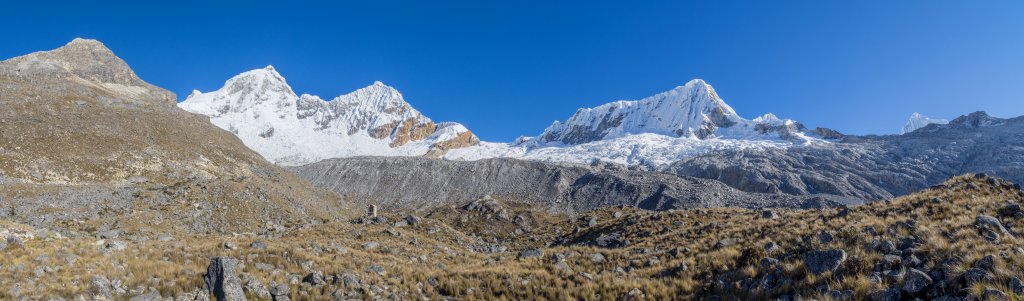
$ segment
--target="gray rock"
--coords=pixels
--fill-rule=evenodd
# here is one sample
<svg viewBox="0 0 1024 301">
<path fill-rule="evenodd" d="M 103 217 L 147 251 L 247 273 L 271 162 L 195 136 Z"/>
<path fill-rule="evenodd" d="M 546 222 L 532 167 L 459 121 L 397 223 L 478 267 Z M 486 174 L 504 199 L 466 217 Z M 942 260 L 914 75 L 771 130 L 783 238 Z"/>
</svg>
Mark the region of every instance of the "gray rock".
<svg viewBox="0 0 1024 301">
<path fill-rule="evenodd" d="M 526 259 L 543 257 L 544 253 L 544 251 L 540 249 L 528 249 L 520 252 L 518 256 L 519 259 Z"/>
<path fill-rule="evenodd" d="M 415 226 L 419 224 L 422 220 L 423 219 L 419 217 L 414 215 L 408 215 L 405 220 L 406 220 L 406 223 L 411 226 Z"/>
<path fill-rule="evenodd" d="M 204 283 L 207 290 L 211 294 L 217 297 L 217 300 L 230 301 L 246 300 L 243 288 L 237 274 L 237 268 L 238 262 L 235 258 L 217 256 L 212 258 L 208 267 L 207 272 L 204 278 Z"/>
<path fill-rule="evenodd" d="M 272 297 L 272 301 L 290 301 L 290 287 L 286 284 L 278 284 L 274 282 L 271 282 L 271 286 L 269 292 Z"/>
<path fill-rule="evenodd" d="M 997 218 L 991 216 L 985 215 L 979 215 L 975 221 L 976 226 L 981 229 L 990 231 L 995 232 L 1003 236 L 1009 237 L 1013 237 L 1009 232 L 1000 222 Z"/>
<path fill-rule="evenodd" d="M 386 272 L 385 268 L 381 266 L 377 265 L 374 265 L 367 268 L 367 272 L 375 273 L 376 274 L 380 275 L 384 275 Z"/>
<path fill-rule="evenodd" d="M 906 292 L 913 295 L 921 292 L 927 289 L 931 285 L 933 281 L 930 276 L 923 272 L 919 270 L 911 268 L 912 269 L 908 269 L 904 282 L 902 289 Z"/>
<path fill-rule="evenodd" d="M 779 216 L 776 212 L 772 210 L 766 209 L 767 210 L 763 210 L 761 214 L 761 217 L 765 219 L 775 219 L 779 218 Z"/>
<path fill-rule="evenodd" d="M 595 253 L 590 256 L 591 262 L 598 263 L 602 263 L 606 261 L 606 257 L 603 254 L 599 253 Z"/>
<path fill-rule="evenodd" d="M 1010 281 L 1008 286 L 1011 292 L 1018 295 L 1024 296 L 1024 281 L 1017 277 L 1013 277 Z"/>
<path fill-rule="evenodd" d="M 826 231 L 822 231 L 818 233 L 817 238 L 818 242 L 820 243 L 827 244 L 833 241 L 834 237 L 833 236 L 830 232 Z"/>
<path fill-rule="evenodd" d="M 1010 299 L 1009 295 L 999 290 L 990 288 L 986 289 L 982 297 L 983 300 L 996 301 L 1009 301 Z"/>
<path fill-rule="evenodd" d="M 362 244 L 362 248 L 368 250 L 370 250 L 375 249 L 379 247 L 379 243 L 374 241 L 370 241 L 372 242 L 367 242 Z"/>
<path fill-rule="evenodd" d="M 973 284 L 985 281 L 991 281 L 994 277 L 991 273 L 986 270 L 977 268 L 970 268 L 964 272 L 962 276 L 965 283 L 969 286 Z"/>
<path fill-rule="evenodd" d="M 267 247 L 266 243 L 260 240 L 255 240 L 250 244 L 250 248 L 254 249 L 255 250 L 265 250 L 268 248 Z"/>
<path fill-rule="evenodd" d="M 159 292 L 155 291 L 153 291 L 148 293 L 136 296 L 133 297 L 128 300 L 132 301 L 161 301 L 163 300 Z"/>
<path fill-rule="evenodd" d="M 126 249 L 127 247 L 127 243 L 123 241 L 117 240 L 108 240 L 104 246 L 104 251 L 121 251 Z"/>
<path fill-rule="evenodd" d="M 973 267 L 989 271 L 992 271 L 995 266 L 996 256 L 992 255 L 987 255 L 975 262 Z"/>
<path fill-rule="evenodd" d="M 815 275 L 820 275 L 827 272 L 835 272 L 842 264 L 846 260 L 847 256 L 846 252 L 840 249 L 830 249 L 832 250 L 818 251 L 810 251 L 805 253 L 801 256 L 808 270 Z"/>
<path fill-rule="evenodd" d="M 888 289 L 880 289 L 874 290 L 869 293 L 869 298 L 873 301 L 898 301 L 902 300 L 902 293 L 900 289 L 896 288 L 890 288 Z"/>
<path fill-rule="evenodd" d="M 222 245 L 224 249 L 232 250 L 236 250 L 237 248 L 237 244 L 234 242 L 229 240 L 225 240 Z"/>
<path fill-rule="evenodd" d="M 325 284 L 326 284 L 323 273 L 319 271 L 315 271 L 308 274 L 303 278 L 303 282 L 315 286 L 321 286 Z"/>
<path fill-rule="evenodd" d="M 262 300 L 271 299 L 272 297 L 270 293 L 268 288 L 261 282 L 257 279 L 251 275 L 247 274 L 242 274 L 241 279 L 244 284 L 243 291 L 247 294 L 258 298 Z"/>
<path fill-rule="evenodd" d="M 92 299 L 97 300 L 112 300 L 112 288 L 111 283 L 108 279 L 103 276 L 93 276 L 90 281 L 90 295 Z"/>
</svg>

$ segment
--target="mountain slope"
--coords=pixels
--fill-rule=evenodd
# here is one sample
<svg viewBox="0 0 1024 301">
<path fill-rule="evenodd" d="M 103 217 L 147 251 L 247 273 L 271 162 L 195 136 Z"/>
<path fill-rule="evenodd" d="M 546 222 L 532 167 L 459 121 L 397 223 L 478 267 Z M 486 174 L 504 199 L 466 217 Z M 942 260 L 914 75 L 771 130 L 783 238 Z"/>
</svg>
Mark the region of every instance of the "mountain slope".
<svg viewBox="0 0 1024 301">
<path fill-rule="evenodd" d="M 814 197 L 743 193 L 713 180 L 684 177 L 658 172 L 630 171 L 616 165 L 594 166 L 564 165 L 504 158 L 473 161 L 452 161 L 410 157 L 356 157 L 328 160 L 291 168 L 316 185 L 351 198 L 392 210 L 421 210 L 453 205 L 460 205 L 483 198 L 491 198 L 526 203 L 536 208 L 553 212 L 576 213 L 608 206 L 627 205 L 652 210 L 718 207 L 743 207 L 747 208 L 812 206 L 804 203 Z"/>
<path fill-rule="evenodd" d="M 115 227 L 185 231 L 255 231 L 273 224 L 305 223 L 305 214 L 328 220 L 348 213 L 339 198 L 317 191 L 306 182 L 269 163 L 243 145 L 235 136 L 210 124 L 205 117 L 183 111 L 175 106 L 172 93 L 144 82 L 121 60 L 102 44 L 93 40 L 78 39 L 53 51 L 38 52 L 0 62 L 0 134 L 0 203 L 6 208 L 1 215 L 34 225 L 71 224 L 84 232 Z"/>
<path fill-rule="evenodd" d="M 438 156 L 450 149 L 474 145 L 480 141 L 467 129 L 458 123 L 436 123 L 419 112 L 406 102 L 398 91 L 379 82 L 327 102 L 316 96 L 295 94 L 282 76 L 271 66 L 262 69 L 252 70 L 229 79 L 221 89 L 207 93 L 195 92 L 179 105 L 183 109 L 208 116 L 214 124 L 238 135 L 245 144 L 273 162 L 285 165 L 299 165 L 330 158 L 364 155 L 379 155 Z"/>
</svg>

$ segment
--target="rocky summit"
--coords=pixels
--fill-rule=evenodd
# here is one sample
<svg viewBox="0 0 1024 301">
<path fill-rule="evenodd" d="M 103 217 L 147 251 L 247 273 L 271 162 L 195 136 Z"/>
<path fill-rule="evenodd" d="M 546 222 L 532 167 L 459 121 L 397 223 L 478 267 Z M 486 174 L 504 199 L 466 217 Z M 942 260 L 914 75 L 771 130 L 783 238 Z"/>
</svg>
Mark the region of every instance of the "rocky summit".
<svg viewBox="0 0 1024 301">
<path fill-rule="evenodd" d="M 77 39 L 62 47 L 0 61 L 0 268 L 0 300 L 933 300 L 1019 300 L 1024 294 L 1024 192 L 1017 183 L 1024 180 L 1024 118 L 998 118 L 979 111 L 946 122 L 915 114 L 901 135 L 856 136 L 824 128 L 810 129 L 798 122 L 769 115 L 744 120 L 705 82 L 697 79 L 656 96 L 583 109 L 534 136 L 507 143 L 482 142 L 462 124 L 433 121 L 407 103 L 398 90 L 379 82 L 327 101 L 311 95 L 297 95 L 273 66 L 241 73 L 213 92 L 195 92 L 176 105 L 175 94 L 146 82 L 100 41 Z"/>
</svg>

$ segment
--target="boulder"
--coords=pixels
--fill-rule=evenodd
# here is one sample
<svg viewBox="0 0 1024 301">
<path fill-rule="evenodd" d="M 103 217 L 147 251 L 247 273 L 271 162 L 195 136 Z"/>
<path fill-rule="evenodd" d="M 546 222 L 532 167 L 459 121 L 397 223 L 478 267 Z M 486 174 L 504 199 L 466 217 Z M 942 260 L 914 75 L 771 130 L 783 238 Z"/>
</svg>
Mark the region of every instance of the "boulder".
<svg viewBox="0 0 1024 301">
<path fill-rule="evenodd" d="M 207 272 L 204 278 L 204 283 L 207 291 L 221 301 L 228 301 L 247 300 L 239 278 L 237 274 L 237 268 L 238 262 L 235 258 L 217 256 L 212 258 L 208 267 Z"/>
<path fill-rule="evenodd" d="M 976 226 L 980 229 L 986 230 L 1000 234 L 1007 237 L 1013 237 L 1010 233 L 1001 223 L 997 218 L 991 216 L 985 215 L 978 215 L 975 221 Z"/>
<path fill-rule="evenodd" d="M 829 272 L 835 272 L 842 264 L 846 260 L 847 256 L 846 252 L 840 249 L 830 249 L 832 250 L 816 251 L 812 251 L 805 253 L 801 256 L 808 270 L 815 275 L 820 275 Z"/>
<path fill-rule="evenodd" d="M 520 252 L 518 256 L 519 259 L 523 259 L 536 258 L 542 257 L 544 255 L 544 251 L 540 249 L 528 249 Z"/>
<path fill-rule="evenodd" d="M 109 280 L 103 276 L 94 276 L 90 281 L 90 295 L 93 300 L 112 300 L 112 295 L 111 284 Z"/>
<path fill-rule="evenodd" d="M 925 273 L 919 270 L 911 268 L 907 271 L 902 289 L 906 292 L 913 295 L 921 292 L 928 288 L 932 284 L 933 280 Z"/>
<path fill-rule="evenodd" d="M 887 289 L 879 289 L 871 291 L 869 295 L 870 300 L 875 301 L 898 301 L 902 300 L 901 296 L 902 294 L 901 290 L 897 288 L 891 288 Z"/>
</svg>

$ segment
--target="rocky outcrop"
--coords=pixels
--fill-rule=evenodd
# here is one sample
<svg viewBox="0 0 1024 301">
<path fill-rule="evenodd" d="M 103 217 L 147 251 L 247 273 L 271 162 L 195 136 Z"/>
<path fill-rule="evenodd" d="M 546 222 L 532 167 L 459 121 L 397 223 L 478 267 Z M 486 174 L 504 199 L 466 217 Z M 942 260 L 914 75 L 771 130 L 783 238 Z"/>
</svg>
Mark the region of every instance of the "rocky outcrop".
<svg viewBox="0 0 1024 301">
<path fill-rule="evenodd" d="M 616 166 L 565 166 L 542 162 L 511 159 L 491 159 L 475 161 L 451 161 L 410 157 L 358 157 L 342 159 L 332 159 L 291 169 L 320 187 L 363 202 L 379 204 L 392 209 L 425 209 L 442 205 L 466 203 L 490 196 L 496 199 L 533 203 L 559 212 L 576 212 L 606 206 L 627 205 L 656 210 L 681 208 L 732 206 L 743 207 L 801 207 L 809 197 L 745 193 L 728 187 L 716 181 L 655 172 L 632 171 Z"/>
<path fill-rule="evenodd" d="M 219 300 L 226 301 L 245 301 L 246 299 L 241 282 L 237 274 L 237 270 L 238 260 L 228 257 L 212 257 L 206 273 L 204 277 L 204 284 L 208 292 Z"/>
</svg>

